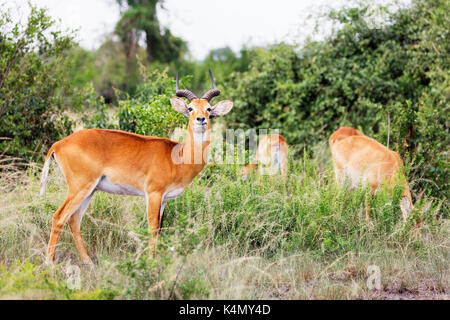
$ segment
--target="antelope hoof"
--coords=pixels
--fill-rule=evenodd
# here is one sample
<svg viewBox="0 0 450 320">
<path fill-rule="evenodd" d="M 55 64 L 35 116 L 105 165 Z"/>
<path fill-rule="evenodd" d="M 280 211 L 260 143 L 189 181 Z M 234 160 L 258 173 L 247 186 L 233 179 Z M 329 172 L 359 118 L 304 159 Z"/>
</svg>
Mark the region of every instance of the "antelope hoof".
<svg viewBox="0 0 450 320">
<path fill-rule="evenodd" d="M 156 259 L 156 250 L 155 248 L 151 248 L 149 251 L 149 258 L 152 259 Z"/>
<path fill-rule="evenodd" d="M 46 267 L 51 268 L 55 266 L 54 261 L 47 258 L 44 263 Z"/>
<path fill-rule="evenodd" d="M 92 266 L 94 265 L 91 259 L 89 258 L 85 259 L 82 260 L 82 265 L 85 266 Z"/>
</svg>

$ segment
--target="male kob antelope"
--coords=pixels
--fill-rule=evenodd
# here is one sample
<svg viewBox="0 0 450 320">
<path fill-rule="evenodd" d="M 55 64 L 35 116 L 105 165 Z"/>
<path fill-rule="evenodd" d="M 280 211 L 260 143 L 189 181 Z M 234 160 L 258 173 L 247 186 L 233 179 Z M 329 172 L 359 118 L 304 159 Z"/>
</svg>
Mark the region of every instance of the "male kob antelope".
<svg viewBox="0 0 450 320">
<path fill-rule="evenodd" d="M 395 176 L 400 173 L 404 184 L 404 191 L 400 202 L 400 206 L 404 220 L 413 208 L 411 196 L 407 180 L 400 171 L 403 167 L 403 163 L 397 152 L 392 151 L 375 140 L 365 135 L 356 129 L 349 127 L 341 127 L 330 136 L 329 143 L 332 155 L 336 180 L 342 187 L 348 180 L 351 184 L 351 189 L 362 183 L 369 183 L 372 189 L 372 193 L 376 193 L 378 187 L 385 183 L 392 188 L 395 182 Z M 366 198 L 366 220 L 370 222 L 370 210 L 368 198 Z"/>
<path fill-rule="evenodd" d="M 249 164 L 242 169 L 242 176 L 245 181 L 253 171 L 257 170 L 258 174 L 262 175 L 265 174 L 273 174 L 279 172 L 283 175 L 286 175 L 287 171 L 287 167 L 288 147 L 285 138 L 279 134 L 271 134 L 263 137 L 258 144 L 256 155 L 257 164 Z"/>
<path fill-rule="evenodd" d="M 66 199 L 54 214 L 47 254 L 47 263 L 53 263 L 57 243 L 63 226 L 68 223 L 83 263 L 91 263 L 80 232 L 80 226 L 82 218 L 94 193 L 99 190 L 115 194 L 121 194 L 145 197 L 147 204 L 148 224 L 152 236 L 149 243 L 150 257 L 154 254 L 156 238 L 161 228 L 164 209 L 167 201 L 179 197 L 205 165 L 208 157 L 211 118 L 227 114 L 233 108 L 233 101 L 223 100 L 212 107 L 209 100 L 220 94 L 214 83 L 212 73 L 210 72 L 213 89 L 209 91 L 200 99 L 189 90 L 179 90 L 178 75 L 176 85 L 176 97 L 170 99 L 172 108 L 190 118 L 184 143 L 179 143 L 168 139 L 134 134 L 117 130 L 88 129 L 79 131 L 53 144 L 48 152 L 43 170 L 41 184 L 41 195 L 44 191 L 48 176 L 49 166 L 52 155 L 64 174 L 68 187 Z M 188 105 L 181 97 L 188 98 Z"/>
</svg>

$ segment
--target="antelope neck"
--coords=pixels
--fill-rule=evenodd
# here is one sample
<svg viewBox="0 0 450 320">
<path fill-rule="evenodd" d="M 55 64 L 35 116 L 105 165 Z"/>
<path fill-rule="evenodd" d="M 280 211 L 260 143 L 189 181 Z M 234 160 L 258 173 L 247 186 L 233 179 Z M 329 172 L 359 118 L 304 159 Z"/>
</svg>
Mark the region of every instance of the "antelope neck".
<svg viewBox="0 0 450 320">
<path fill-rule="evenodd" d="M 210 126 L 208 122 L 206 130 L 202 132 L 194 132 L 194 126 L 190 120 L 183 149 L 183 156 L 184 164 L 192 164 L 200 166 L 203 168 L 206 164 L 207 158 L 209 154 L 210 136 Z"/>
</svg>

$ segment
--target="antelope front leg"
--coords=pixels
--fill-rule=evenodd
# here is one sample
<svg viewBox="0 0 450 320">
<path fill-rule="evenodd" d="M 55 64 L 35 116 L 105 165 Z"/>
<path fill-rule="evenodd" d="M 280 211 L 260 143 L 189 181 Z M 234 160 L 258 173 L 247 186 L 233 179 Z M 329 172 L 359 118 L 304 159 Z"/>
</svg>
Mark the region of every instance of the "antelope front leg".
<svg viewBox="0 0 450 320">
<path fill-rule="evenodd" d="M 156 247 L 157 237 L 160 231 L 161 226 L 160 211 L 162 199 L 162 195 L 156 192 L 147 193 L 147 211 L 148 217 L 149 231 L 151 234 L 149 244 L 149 255 L 152 259 L 156 253 Z"/>
<path fill-rule="evenodd" d="M 369 223 L 371 221 L 370 216 L 370 204 L 369 193 L 366 193 L 365 200 L 365 206 L 366 222 Z"/>
</svg>

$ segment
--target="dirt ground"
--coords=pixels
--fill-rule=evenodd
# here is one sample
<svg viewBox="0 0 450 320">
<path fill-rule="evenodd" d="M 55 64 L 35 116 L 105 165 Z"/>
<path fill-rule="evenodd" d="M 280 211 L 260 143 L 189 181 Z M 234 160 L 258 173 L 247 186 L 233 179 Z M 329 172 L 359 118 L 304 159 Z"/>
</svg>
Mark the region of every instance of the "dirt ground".
<svg viewBox="0 0 450 320">
<path fill-rule="evenodd" d="M 426 290 L 411 291 L 397 292 L 391 291 L 382 291 L 379 293 L 375 293 L 372 297 L 372 299 L 379 300 L 450 300 L 450 291 L 445 292 L 441 292 Z"/>
</svg>

